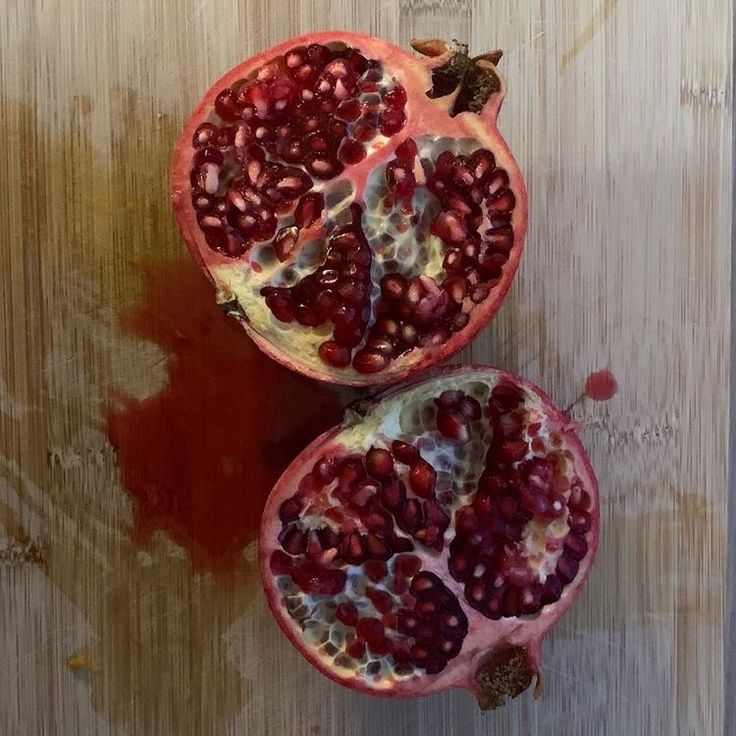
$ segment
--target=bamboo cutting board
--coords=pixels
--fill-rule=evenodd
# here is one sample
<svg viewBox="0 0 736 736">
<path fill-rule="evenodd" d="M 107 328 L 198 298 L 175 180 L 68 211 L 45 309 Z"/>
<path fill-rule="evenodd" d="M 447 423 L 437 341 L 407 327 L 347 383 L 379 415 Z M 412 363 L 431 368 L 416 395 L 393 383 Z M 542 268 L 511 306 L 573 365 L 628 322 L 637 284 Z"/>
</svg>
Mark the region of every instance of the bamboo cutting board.
<svg viewBox="0 0 736 736">
<path fill-rule="evenodd" d="M 469 734 L 720 734 L 724 724 L 724 612 L 730 247 L 731 9 L 726 0 L 567 0 L 401 0 L 397 1 L 263 0 L 7 0 L 0 12 L 0 183 L 2 314 L 0 353 L 0 653 L 0 733 L 10 735 L 197 734 L 342 735 Z M 349 395 L 301 381 L 268 363 L 214 307 L 209 289 L 186 255 L 169 210 L 166 167 L 177 130 L 201 93 L 226 67 L 288 35 L 328 26 L 355 28 L 405 44 L 415 35 L 467 39 L 476 54 L 500 46 L 510 91 L 499 122 L 527 177 L 531 211 L 527 251 L 512 291 L 495 321 L 459 359 L 493 363 L 526 374 L 565 407 L 578 396 L 589 371 L 609 365 L 622 389 L 611 401 L 574 407 L 601 484 L 603 531 L 600 553 L 586 589 L 544 645 L 544 694 L 537 702 L 527 693 L 501 711 L 481 714 L 466 693 L 450 693 L 410 702 L 384 702 L 340 689 L 311 669 L 281 637 L 267 612 L 252 563 L 256 520 L 265 490 L 289 457 L 335 418 Z"/>
</svg>

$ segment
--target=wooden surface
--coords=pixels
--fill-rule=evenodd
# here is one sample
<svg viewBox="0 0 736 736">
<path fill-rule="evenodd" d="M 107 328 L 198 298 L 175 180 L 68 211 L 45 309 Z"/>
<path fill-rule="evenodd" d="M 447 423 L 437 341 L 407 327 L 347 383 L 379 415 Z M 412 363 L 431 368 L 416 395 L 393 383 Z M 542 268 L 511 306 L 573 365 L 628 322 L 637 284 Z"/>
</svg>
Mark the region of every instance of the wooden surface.
<svg viewBox="0 0 736 736">
<path fill-rule="evenodd" d="M 726 0 L 492 0 L 312 1 L 218 0 L 7 0 L 0 11 L 0 214 L 2 218 L 0 368 L 0 734 L 109 734 L 427 734 L 719 734 L 723 726 L 723 680 L 730 238 L 731 10 Z M 253 569 L 251 549 L 213 570 L 228 554 L 197 547 L 199 519 L 211 519 L 221 486 L 193 500 L 187 516 L 152 484 L 145 509 L 132 499 L 143 481 L 117 465 L 110 439 L 114 421 L 145 397 L 200 407 L 189 419 L 204 431 L 237 391 L 236 406 L 267 411 L 258 369 L 219 384 L 212 400 L 198 396 L 186 356 L 193 336 L 176 324 L 209 309 L 208 294 L 175 231 L 167 200 L 167 160 L 178 129 L 201 92 L 227 67 L 255 51 L 294 33 L 330 25 L 359 29 L 406 44 L 411 36 L 440 35 L 468 40 L 476 53 L 500 46 L 510 91 L 499 122 L 527 177 L 531 210 L 527 250 L 510 297 L 493 324 L 462 357 L 519 370 L 547 389 L 563 407 L 576 398 L 589 371 L 609 365 L 622 389 L 610 403 L 582 403 L 574 408 L 602 486 L 603 536 L 597 563 L 582 595 L 543 646 L 545 690 L 539 702 L 526 695 L 499 712 L 481 715 L 465 692 L 400 703 L 361 697 L 326 681 L 295 654 L 270 621 Z M 153 424 L 151 437 L 185 468 L 198 472 L 196 447 L 180 442 L 182 427 Z M 237 462 L 252 462 L 259 440 L 247 433 L 234 445 Z M 230 330 L 218 338 L 237 353 L 240 336 Z M 206 453 L 227 470 L 234 458 L 217 456 L 217 444 Z M 243 490 L 242 503 L 255 508 L 262 501 Z M 252 529 L 238 537 L 236 547 L 253 540 Z"/>
</svg>

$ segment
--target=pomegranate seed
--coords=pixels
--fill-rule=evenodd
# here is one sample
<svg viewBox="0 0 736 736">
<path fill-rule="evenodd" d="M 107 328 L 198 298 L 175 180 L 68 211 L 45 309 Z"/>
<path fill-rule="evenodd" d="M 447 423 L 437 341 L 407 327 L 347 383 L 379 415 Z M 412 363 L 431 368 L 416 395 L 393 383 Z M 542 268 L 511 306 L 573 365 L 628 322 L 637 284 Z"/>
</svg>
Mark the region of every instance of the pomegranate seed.
<svg viewBox="0 0 736 736">
<path fill-rule="evenodd" d="M 564 585 L 573 580 L 577 574 L 579 566 L 577 560 L 570 557 L 565 553 L 558 559 L 556 570 L 556 575 Z"/>
<path fill-rule="evenodd" d="M 196 128 L 192 141 L 193 147 L 198 149 L 209 145 L 215 138 L 218 132 L 218 128 L 212 124 L 205 122 Z"/>
<path fill-rule="evenodd" d="M 357 622 L 356 631 L 357 635 L 366 642 L 366 644 L 370 647 L 372 643 L 384 637 L 385 633 L 384 627 L 379 619 L 372 617 L 363 617 Z"/>
<path fill-rule="evenodd" d="M 510 410 L 516 408 L 523 400 L 520 390 L 514 386 L 509 384 L 499 384 L 492 390 L 491 395 L 492 400 L 503 410 Z"/>
<path fill-rule="evenodd" d="M 512 228 L 501 228 L 489 229 L 486 233 L 485 243 L 493 250 L 504 254 L 508 254 L 514 242 L 514 237 Z"/>
<path fill-rule="evenodd" d="M 468 233 L 461 214 L 455 210 L 447 210 L 439 213 L 434 217 L 430 224 L 430 232 L 438 237 L 445 242 L 450 244 L 463 242 L 467 239 Z"/>
<path fill-rule="evenodd" d="M 395 347 L 393 342 L 385 338 L 372 338 L 367 342 L 366 347 L 373 351 L 384 354 L 390 357 L 393 357 L 395 353 Z"/>
<path fill-rule="evenodd" d="M 313 309 L 308 306 L 297 304 L 294 308 L 294 313 L 295 319 L 300 325 L 313 327 L 323 323 L 322 317 Z"/>
<path fill-rule="evenodd" d="M 463 270 L 463 256 L 458 249 L 450 249 L 445 254 L 443 261 L 443 268 L 449 273 L 454 273 Z M 465 285 L 463 292 L 463 297 L 467 290 L 467 283 L 464 278 L 462 281 Z M 448 293 L 452 287 L 450 285 L 450 280 L 446 281 Z M 462 302 L 462 297 L 458 300 Z"/>
<path fill-rule="evenodd" d="M 293 304 L 291 300 L 288 296 L 277 296 L 266 300 L 267 305 L 276 319 L 283 322 L 289 322 L 293 321 L 295 316 Z"/>
<path fill-rule="evenodd" d="M 304 164 L 308 171 L 316 178 L 323 180 L 331 179 L 340 174 L 344 168 L 343 164 L 336 159 L 331 154 L 327 153 L 312 152 L 305 157 Z"/>
<path fill-rule="evenodd" d="M 480 284 L 473 289 L 470 295 L 471 300 L 473 303 L 478 304 L 482 302 L 487 298 L 490 293 L 491 288 L 489 284 L 484 283 Z"/>
<path fill-rule="evenodd" d="M 397 337 L 399 334 L 399 324 L 395 320 L 383 318 L 377 321 L 374 325 L 373 329 L 376 334 L 393 338 Z"/>
<path fill-rule="evenodd" d="M 404 577 L 398 574 L 393 577 L 390 583 L 390 587 L 393 593 L 400 596 L 408 592 L 409 586 L 408 580 Z"/>
<path fill-rule="evenodd" d="M 230 256 L 229 250 L 230 244 L 227 233 L 221 228 L 207 227 L 202 227 L 201 229 L 207 243 L 210 248 L 217 251 Z"/>
<path fill-rule="evenodd" d="M 479 149 L 470 155 L 469 165 L 469 169 L 476 181 L 480 182 L 484 182 L 495 166 L 495 160 L 493 154 L 489 151 L 485 149 Z"/>
<path fill-rule="evenodd" d="M 323 457 L 318 460 L 314 465 L 312 471 L 312 475 L 321 481 L 323 485 L 334 479 L 336 472 L 334 462 Z"/>
<path fill-rule="evenodd" d="M 464 396 L 460 404 L 460 412 L 467 420 L 474 421 L 480 419 L 482 412 L 480 404 L 476 399 L 470 396 Z"/>
<path fill-rule="evenodd" d="M 236 94 L 231 88 L 227 88 L 218 94 L 215 100 L 215 110 L 219 117 L 226 122 L 233 122 L 241 117 L 241 112 L 237 104 L 236 98 Z"/>
<path fill-rule="evenodd" d="M 326 569 L 312 562 L 307 562 L 298 569 L 294 571 L 293 577 L 297 585 L 303 592 L 330 595 L 335 595 L 343 590 L 347 580 L 347 576 L 344 570 Z"/>
<path fill-rule="evenodd" d="M 568 524 L 572 532 L 579 534 L 584 534 L 588 532 L 593 524 L 590 515 L 584 511 L 574 511 L 568 518 Z"/>
<path fill-rule="evenodd" d="M 269 565 L 272 573 L 276 575 L 289 574 L 292 572 L 294 565 L 294 559 L 281 550 L 275 550 L 271 555 L 269 559 Z"/>
<path fill-rule="evenodd" d="M 412 307 L 416 307 L 419 303 L 424 295 L 424 286 L 419 278 L 412 278 L 408 283 L 404 299 L 408 306 Z"/>
<path fill-rule="evenodd" d="M 464 395 L 462 391 L 456 390 L 444 390 L 433 402 L 439 407 L 448 409 L 456 407 Z"/>
<path fill-rule="evenodd" d="M 569 534 L 565 540 L 564 551 L 565 555 L 566 555 L 574 560 L 579 561 L 584 558 L 588 550 L 588 545 L 584 536 L 573 534 Z"/>
<path fill-rule="evenodd" d="M 400 528 L 410 534 L 413 534 L 419 530 L 422 524 L 423 518 L 421 506 L 418 500 L 413 498 L 407 500 L 402 508 L 398 512 L 398 523 Z"/>
<path fill-rule="evenodd" d="M 560 518 L 564 515 L 565 509 L 565 499 L 563 495 L 556 491 L 552 491 L 548 497 L 548 504 L 547 515 L 553 518 Z"/>
<path fill-rule="evenodd" d="M 349 349 L 340 345 L 334 341 L 326 341 L 319 346 L 318 350 L 318 354 L 321 360 L 329 365 L 342 368 L 348 366 L 351 360 L 351 354 Z"/>
<path fill-rule="evenodd" d="M 545 514 L 547 512 L 548 504 L 547 499 L 544 494 L 532 489 L 526 488 L 521 491 L 520 502 L 521 506 L 532 514 L 537 515 Z"/>
<path fill-rule="evenodd" d="M 410 138 L 408 138 L 397 147 L 395 153 L 397 159 L 402 162 L 412 167 L 418 154 L 418 148 L 414 140 Z"/>
<path fill-rule="evenodd" d="M 348 122 L 355 122 L 359 117 L 361 113 L 361 105 L 357 100 L 353 99 L 341 102 L 336 109 L 335 114 L 338 118 Z"/>
<path fill-rule="evenodd" d="M 515 207 L 515 195 L 508 189 L 503 189 L 497 196 L 497 198 L 489 202 L 488 207 L 491 212 L 509 212 Z"/>
<path fill-rule="evenodd" d="M 224 164 L 224 158 L 222 153 L 219 149 L 212 146 L 207 146 L 197 150 L 193 158 L 193 165 L 196 167 L 200 167 L 207 163 L 214 164 L 217 170 Z"/>
<path fill-rule="evenodd" d="M 282 522 L 288 522 L 296 520 L 299 517 L 304 505 L 302 500 L 296 496 L 292 496 L 284 501 L 279 508 L 279 517 Z"/>
<path fill-rule="evenodd" d="M 307 542 L 307 535 L 305 531 L 298 528 L 295 524 L 291 524 L 282 529 L 278 536 L 278 541 L 287 552 L 293 555 L 303 554 L 306 550 Z"/>
<path fill-rule="evenodd" d="M 523 426 L 523 419 L 517 412 L 507 412 L 502 414 L 498 419 L 498 426 L 502 435 L 507 438 L 518 437 Z"/>
<path fill-rule="evenodd" d="M 362 143 L 368 142 L 374 139 L 377 134 L 376 126 L 372 124 L 369 120 L 363 118 L 356 123 L 353 133 L 355 140 Z"/>
<path fill-rule="evenodd" d="M 412 489 L 417 495 L 424 498 L 428 498 L 433 495 L 436 481 L 436 472 L 432 466 L 420 456 L 411 466 L 409 474 L 409 482 Z"/>
<path fill-rule="evenodd" d="M 365 462 L 367 472 L 372 476 L 379 479 L 389 478 L 393 473 L 394 468 L 392 455 L 387 449 L 372 447 L 366 454 Z"/>
<path fill-rule="evenodd" d="M 441 409 L 437 415 L 437 430 L 445 437 L 462 442 L 466 442 L 469 438 L 470 434 L 468 423 L 464 416 L 459 412 L 449 409 Z"/>
<path fill-rule="evenodd" d="M 392 610 L 394 604 L 393 599 L 387 592 L 376 589 L 377 588 L 368 587 L 366 591 L 366 595 L 379 613 L 387 613 Z"/>
<path fill-rule="evenodd" d="M 462 189 L 466 189 L 474 183 L 473 175 L 468 167 L 467 162 L 463 157 L 458 157 L 453 167 L 451 178 L 454 184 Z"/>
<path fill-rule="evenodd" d="M 356 606 L 350 602 L 342 602 L 337 607 L 335 614 L 336 618 L 342 623 L 348 626 L 354 626 L 357 624 L 359 616 Z"/>
<path fill-rule="evenodd" d="M 383 505 L 387 508 L 392 510 L 403 504 L 405 497 L 405 489 L 402 483 L 395 479 L 383 483 L 381 493 L 381 498 Z"/>
<path fill-rule="evenodd" d="M 407 346 L 412 347 L 417 344 L 418 338 L 418 334 L 416 329 L 411 325 L 403 325 L 401 329 L 400 335 L 402 342 L 406 344 Z"/>
<path fill-rule="evenodd" d="M 344 163 L 349 165 L 356 164 L 363 160 L 366 156 L 366 152 L 363 146 L 356 141 L 348 138 L 344 138 L 341 143 L 337 153 L 339 159 Z"/>
<path fill-rule="evenodd" d="M 443 327 L 438 327 L 421 335 L 420 336 L 418 341 L 420 346 L 425 347 L 431 347 L 440 345 L 447 341 L 449 337 L 449 331 Z"/>
<path fill-rule="evenodd" d="M 460 331 L 466 327 L 468 323 L 470 318 L 467 313 L 460 312 L 453 316 L 449 324 L 450 330 L 454 332 Z"/>
<path fill-rule="evenodd" d="M 323 550 L 330 550 L 336 548 L 341 543 L 343 536 L 342 532 L 337 533 L 328 527 L 324 527 L 316 531 Z"/>
<path fill-rule="evenodd" d="M 339 548 L 339 554 L 344 560 L 352 564 L 361 564 L 364 559 L 363 543 L 361 538 L 356 532 L 352 532 L 344 538 Z"/>
<path fill-rule="evenodd" d="M 404 108 L 407 101 L 407 95 L 405 90 L 402 86 L 397 84 L 383 95 L 383 100 L 389 108 Z"/>
<path fill-rule="evenodd" d="M 272 245 L 279 261 L 283 262 L 287 260 L 291 254 L 296 244 L 298 237 L 298 231 L 296 226 L 282 228 L 277 234 Z"/>
<path fill-rule="evenodd" d="M 394 559 L 393 566 L 393 570 L 395 574 L 407 577 L 413 577 L 421 568 L 421 559 L 415 555 L 409 554 L 403 554 L 398 556 Z"/>
<path fill-rule="evenodd" d="M 562 584 L 559 578 L 555 574 L 547 577 L 541 591 L 541 602 L 544 604 L 550 604 L 556 602 L 561 597 L 562 589 Z"/>
<path fill-rule="evenodd" d="M 346 652 L 352 657 L 357 660 L 361 660 L 365 655 L 366 647 L 364 642 L 359 639 L 355 639 L 354 641 L 350 642 L 346 648 Z"/>
<path fill-rule="evenodd" d="M 353 359 L 353 366 L 355 370 L 361 373 L 374 373 L 383 370 L 391 360 L 387 355 L 367 349 L 362 349 L 356 353 Z"/>
<path fill-rule="evenodd" d="M 379 114 L 379 126 L 382 134 L 389 137 L 397 133 L 403 128 L 406 121 L 406 116 L 402 109 L 390 108 Z"/>
<path fill-rule="evenodd" d="M 376 493 L 378 493 L 379 489 L 378 485 L 372 481 L 367 479 L 358 482 L 350 499 L 350 502 L 355 505 L 361 507 L 365 507 Z"/>
<path fill-rule="evenodd" d="M 589 494 L 578 485 L 574 485 L 571 489 L 568 501 L 568 506 L 573 510 L 585 511 L 589 509 L 591 504 L 591 500 Z"/>
<path fill-rule="evenodd" d="M 383 276 L 380 283 L 382 296 L 386 299 L 392 301 L 397 301 L 401 299 L 405 293 L 407 288 L 407 281 L 403 276 L 397 273 L 391 273 Z"/>
<path fill-rule="evenodd" d="M 407 465 L 411 465 L 420 459 L 419 452 L 413 445 L 399 440 L 394 440 L 392 443 L 391 449 L 397 460 Z"/>
<path fill-rule="evenodd" d="M 486 190 L 489 196 L 495 196 L 508 185 L 509 181 L 507 173 L 501 169 L 495 169 L 489 177 Z"/>
<path fill-rule="evenodd" d="M 369 560 L 364 563 L 364 569 L 367 577 L 374 582 L 379 582 L 385 578 L 388 573 L 388 569 L 385 561 L 377 560 Z"/>
</svg>

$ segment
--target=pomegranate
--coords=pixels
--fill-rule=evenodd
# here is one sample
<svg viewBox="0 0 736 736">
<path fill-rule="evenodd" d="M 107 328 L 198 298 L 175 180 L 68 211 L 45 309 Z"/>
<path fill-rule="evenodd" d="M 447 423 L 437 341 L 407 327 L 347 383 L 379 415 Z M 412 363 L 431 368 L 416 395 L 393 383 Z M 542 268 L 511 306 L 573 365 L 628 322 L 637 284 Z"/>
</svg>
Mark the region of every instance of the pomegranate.
<svg viewBox="0 0 736 736">
<path fill-rule="evenodd" d="M 216 298 L 226 312 L 235 317 L 263 351 L 286 366 L 318 379 L 349 385 L 391 383 L 440 361 L 460 350 L 497 311 L 509 287 L 521 255 L 527 220 L 526 194 L 521 174 L 495 123 L 506 89 L 496 67 L 500 51 L 471 58 L 464 45 L 428 40 L 413 43 L 418 55 L 366 35 L 339 31 L 315 33 L 288 40 L 237 65 L 218 80 L 205 95 L 186 124 L 174 151 L 171 173 L 172 204 L 187 245 L 216 288 Z"/>
<path fill-rule="evenodd" d="M 494 708 L 525 690 L 540 673 L 540 645 L 544 635 L 575 599 L 587 575 L 596 550 L 599 526 L 598 487 L 584 450 L 567 419 L 536 386 L 510 373 L 486 367 L 437 368 L 429 377 L 349 409 L 342 425 L 320 436 L 291 463 L 271 493 L 262 517 L 259 558 L 267 599 L 278 624 L 297 649 L 324 674 L 345 686 L 376 695 L 409 697 L 457 687 L 470 688 L 483 708 Z"/>
</svg>

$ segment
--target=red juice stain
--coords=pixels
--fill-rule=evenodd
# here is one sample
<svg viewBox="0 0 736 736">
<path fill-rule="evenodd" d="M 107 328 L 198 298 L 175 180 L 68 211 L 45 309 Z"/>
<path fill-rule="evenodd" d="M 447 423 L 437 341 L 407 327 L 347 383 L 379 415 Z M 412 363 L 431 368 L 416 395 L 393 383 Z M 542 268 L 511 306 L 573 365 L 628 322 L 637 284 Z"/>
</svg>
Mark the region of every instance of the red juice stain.
<svg viewBox="0 0 736 736">
<path fill-rule="evenodd" d="M 261 513 L 268 493 L 285 467 L 313 438 L 339 421 L 343 406 L 352 396 L 295 374 L 261 354 L 235 321 L 225 317 L 215 303 L 212 288 L 190 260 L 146 267 L 142 273 L 144 288 L 141 300 L 119 316 L 122 330 L 127 333 L 158 344 L 167 354 L 168 385 L 158 393 L 142 400 L 116 392 L 114 405 L 105 413 L 107 434 L 115 450 L 123 484 L 134 503 L 133 541 L 144 544 L 155 529 L 162 529 L 189 551 L 195 566 L 211 570 L 236 565 L 243 547 L 257 537 Z"/>
<path fill-rule="evenodd" d="M 603 401 L 611 399 L 618 391 L 618 384 L 613 374 L 608 369 L 603 369 L 592 373 L 587 377 L 584 391 L 585 395 L 594 400 L 599 401 Z"/>
</svg>

